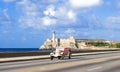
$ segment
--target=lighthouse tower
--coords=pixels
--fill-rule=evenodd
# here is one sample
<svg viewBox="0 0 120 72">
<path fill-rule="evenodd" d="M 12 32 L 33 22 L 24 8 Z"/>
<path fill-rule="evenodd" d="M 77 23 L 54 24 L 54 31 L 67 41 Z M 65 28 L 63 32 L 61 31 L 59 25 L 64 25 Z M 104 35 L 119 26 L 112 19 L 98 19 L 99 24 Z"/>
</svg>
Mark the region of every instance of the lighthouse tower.
<svg viewBox="0 0 120 72">
<path fill-rule="evenodd" d="M 57 42 L 56 35 L 55 31 L 53 31 L 52 36 L 52 44 L 53 48 L 56 48 L 57 46 Z"/>
<path fill-rule="evenodd" d="M 53 31 L 52 35 L 52 39 L 53 43 L 55 43 L 56 37 L 55 31 Z"/>
</svg>

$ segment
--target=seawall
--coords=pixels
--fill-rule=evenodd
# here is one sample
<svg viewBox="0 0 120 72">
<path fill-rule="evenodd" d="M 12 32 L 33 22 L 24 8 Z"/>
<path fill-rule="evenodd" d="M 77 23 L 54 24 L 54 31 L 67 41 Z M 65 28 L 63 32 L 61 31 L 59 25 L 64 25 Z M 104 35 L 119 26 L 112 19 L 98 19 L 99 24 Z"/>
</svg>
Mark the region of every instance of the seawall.
<svg viewBox="0 0 120 72">
<path fill-rule="evenodd" d="M 4 58 L 15 57 L 20 57 L 31 56 L 35 56 L 48 55 L 51 53 L 49 52 L 18 52 L 14 53 L 10 52 L 12 53 L 0 53 L 0 58 Z M 72 53 L 80 53 L 93 52 L 98 52 L 111 51 L 115 51 L 120 50 L 120 48 L 118 49 L 106 49 L 96 50 L 82 49 L 71 49 Z"/>
</svg>

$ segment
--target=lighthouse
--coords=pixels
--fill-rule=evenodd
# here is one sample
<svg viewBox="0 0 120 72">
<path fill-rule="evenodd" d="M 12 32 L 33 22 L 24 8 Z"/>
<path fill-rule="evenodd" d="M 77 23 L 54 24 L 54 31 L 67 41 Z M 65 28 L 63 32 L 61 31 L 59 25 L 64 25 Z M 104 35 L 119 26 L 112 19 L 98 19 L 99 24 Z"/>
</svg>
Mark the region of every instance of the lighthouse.
<svg viewBox="0 0 120 72">
<path fill-rule="evenodd" d="M 55 31 L 53 31 L 52 35 L 52 39 L 53 43 L 55 43 L 56 37 Z"/>
<path fill-rule="evenodd" d="M 54 30 L 52 33 L 52 47 L 55 48 L 57 47 L 56 38 L 56 34 Z"/>
</svg>

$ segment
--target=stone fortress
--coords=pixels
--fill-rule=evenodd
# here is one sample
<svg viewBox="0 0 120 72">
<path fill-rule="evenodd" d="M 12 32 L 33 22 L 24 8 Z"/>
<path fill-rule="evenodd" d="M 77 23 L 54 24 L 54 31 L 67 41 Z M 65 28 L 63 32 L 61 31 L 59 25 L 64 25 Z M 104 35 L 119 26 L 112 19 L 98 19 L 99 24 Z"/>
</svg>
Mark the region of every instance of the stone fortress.
<svg viewBox="0 0 120 72">
<path fill-rule="evenodd" d="M 51 39 L 47 39 L 44 43 L 40 48 L 41 49 L 48 49 L 59 48 L 63 48 L 67 47 L 72 48 L 83 48 L 87 47 L 86 43 L 92 41 L 101 41 L 102 42 L 106 40 L 100 39 L 75 39 L 75 37 L 73 36 L 68 37 L 70 38 L 56 38 L 56 34 L 55 31 L 53 31 L 52 36 L 52 38 Z"/>
</svg>

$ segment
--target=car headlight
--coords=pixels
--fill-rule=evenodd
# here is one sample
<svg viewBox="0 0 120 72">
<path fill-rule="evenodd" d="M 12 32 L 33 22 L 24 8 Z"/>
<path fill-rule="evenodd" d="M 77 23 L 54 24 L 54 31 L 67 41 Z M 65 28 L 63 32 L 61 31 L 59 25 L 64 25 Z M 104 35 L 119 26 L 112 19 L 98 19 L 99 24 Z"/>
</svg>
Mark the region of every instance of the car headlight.
<svg viewBox="0 0 120 72">
<path fill-rule="evenodd" d="M 53 53 L 50 53 L 50 55 L 53 55 Z"/>
<path fill-rule="evenodd" d="M 62 54 L 63 54 L 63 52 L 59 53 Z"/>
</svg>

